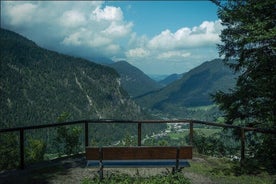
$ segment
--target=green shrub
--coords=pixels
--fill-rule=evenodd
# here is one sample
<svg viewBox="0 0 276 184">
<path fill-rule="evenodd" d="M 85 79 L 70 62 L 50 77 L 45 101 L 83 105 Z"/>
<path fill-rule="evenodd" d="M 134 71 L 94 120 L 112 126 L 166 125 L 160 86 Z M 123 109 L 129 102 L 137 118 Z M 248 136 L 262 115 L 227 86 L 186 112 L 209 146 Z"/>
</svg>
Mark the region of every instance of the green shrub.
<svg viewBox="0 0 276 184">
<path fill-rule="evenodd" d="M 0 136 L 0 171 L 2 170 L 13 169 L 17 167 L 18 167 L 19 161 L 19 149 L 16 148 L 19 148 L 18 136 L 17 136 L 13 133 L 1 133 Z"/>
<path fill-rule="evenodd" d="M 102 179 L 104 180 L 99 180 L 99 178 L 98 177 L 92 178 L 94 179 L 85 178 L 82 180 L 82 184 L 95 184 L 99 183 L 104 184 L 190 184 L 190 181 L 186 178 L 182 175 L 184 174 L 178 173 L 180 174 L 173 174 L 175 175 L 170 174 L 166 175 L 158 175 L 149 177 L 145 177 L 137 176 L 132 177 L 126 174 L 119 174 L 113 175 L 107 178 Z"/>
<path fill-rule="evenodd" d="M 44 155 L 46 151 L 46 143 L 44 141 L 36 139 L 30 138 L 28 140 L 28 144 L 26 148 L 26 154 L 27 162 L 31 163 L 33 162 L 40 161 L 44 159 Z"/>
</svg>

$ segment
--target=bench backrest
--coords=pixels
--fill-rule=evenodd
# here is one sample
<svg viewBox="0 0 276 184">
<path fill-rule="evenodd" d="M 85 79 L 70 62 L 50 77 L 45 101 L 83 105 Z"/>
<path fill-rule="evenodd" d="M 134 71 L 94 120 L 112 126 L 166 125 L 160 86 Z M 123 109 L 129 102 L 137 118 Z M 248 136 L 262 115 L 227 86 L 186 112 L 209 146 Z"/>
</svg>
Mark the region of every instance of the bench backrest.
<svg viewBox="0 0 276 184">
<path fill-rule="evenodd" d="M 148 159 L 152 160 L 157 159 L 192 159 L 192 146 L 170 147 L 151 147 L 141 146 L 139 147 L 101 147 L 103 148 L 95 147 L 86 147 L 86 159 L 89 160 L 143 160 Z"/>
</svg>

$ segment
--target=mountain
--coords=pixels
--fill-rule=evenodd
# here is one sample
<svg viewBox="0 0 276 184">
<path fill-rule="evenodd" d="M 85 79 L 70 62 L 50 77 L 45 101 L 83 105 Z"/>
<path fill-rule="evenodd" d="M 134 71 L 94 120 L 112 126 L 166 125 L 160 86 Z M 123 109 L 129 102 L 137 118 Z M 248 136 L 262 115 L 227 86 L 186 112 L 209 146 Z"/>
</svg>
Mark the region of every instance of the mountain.
<svg viewBox="0 0 276 184">
<path fill-rule="evenodd" d="M 183 74 L 172 74 L 170 75 L 164 79 L 158 82 L 160 84 L 163 86 L 166 86 L 175 81 L 182 78 Z"/>
<path fill-rule="evenodd" d="M 139 97 L 135 99 L 138 104 L 142 105 L 147 108 L 152 109 L 159 110 L 165 113 L 176 111 L 182 112 L 182 110 L 189 107 L 207 106 L 213 104 L 210 94 L 214 93 L 218 90 L 226 91 L 233 87 L 235 83 L 235 79 L 236 75 L 226 66 L 223 63 L 220 59 L 217 59 L 207 62 L 206 62 L 184 74 L 182 78 L 172 83 L 161 90 L 146 94 Z"/>
<path fill-rule="evenodd" d="M 114 61 L 108 58 L 104 57 L 93 57 L 89 56 L 91 57 L 86 57 L 86 59 L 87 59 L 94 62 L 99 64 L 108 65 L 114 63 Z"/>
<path fill-rule="evenodd" d="M 107 65 L 113 68 L 118 72 L 121 77 L 121 79 L 122 87 L 128 92 L 130 96 L 135 97 L 161 88 L 161 85 L 160 85 L 155 81 L 142 72 L 142 71 L 125 61 L 120 61 L 109 65 Z"/>
<path fill-rule="evenodd" d="M 149 74 L 148 76 L 152 79 L 158 82 L 161 81 L 169 76 L 170 75 L 162 74 L 164 75 L 160 74 L 161 75 L 157 74 Z"/>
<path fill-rule="evenodd" d="M 41 48 L 31 41 L 23 37 L 18 34 L 1 28 L 0 33 L 1 62 L 0 73 L 0 103 L 1 107 L 0 116 L 0 127 L 6 127 L 30 125 L 56 122 L 58 116 L 65 112 L 71 115 L 69 120 L 91 119 L 100 118 L 133 119 L 142 119 L 144 115 L 137 104 L 131 100 L 129 96 L 123 89 L 120 84 L 120 77 L 116 71 L 112 68 L 94 63 L 84 59 L 69 56 Z"/>
</svg>

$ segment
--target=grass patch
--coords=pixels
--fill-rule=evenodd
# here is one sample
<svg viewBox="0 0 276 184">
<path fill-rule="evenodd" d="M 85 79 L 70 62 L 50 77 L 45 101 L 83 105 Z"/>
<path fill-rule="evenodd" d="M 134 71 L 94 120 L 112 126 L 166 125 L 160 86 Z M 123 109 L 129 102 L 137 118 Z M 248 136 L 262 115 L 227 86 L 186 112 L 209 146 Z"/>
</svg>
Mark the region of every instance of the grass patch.
<svg viewBox="0 0 276 184">
<path fill-rule="evenodd" d="M 216 183 L 233 184 L 239 183 L 240 184 L 275 184 L 276 179 L 276 175 L 271 175 L 265 171 L 258 171 L 258 174 L 247 174 L 243 171 L 247 169 L 245 168 L 240 168 L 239 163 L 240 162 L 235 162 L 228 159 L 211 157 L 200 155 L 200 160 L 198 161 L 193 161 L 190 163 L 191 167 L 186 169 L 186 171 L 203 175 L 209 178 Z"/>
<path fill-rule="evenodd" d="M 159 175 L 147 177 L 135 176 L 130 176 L 126 174 L 114 174 L 107 178 L 102 179 L 104 180 L 100 180 L 98 179 L 100 178 L 96 177 L 92 179 L 88 178 L 84 178 L 82 182 L 82 184 L 95 184 L 99 183 L 104 184 L 162 184 L 160 183 L 167 184 L 189 184 L 191 183 L 189 179 L 185 178 L 181 173 L 173 175 L 172 174 L 166 175 Z"/>
</svg>

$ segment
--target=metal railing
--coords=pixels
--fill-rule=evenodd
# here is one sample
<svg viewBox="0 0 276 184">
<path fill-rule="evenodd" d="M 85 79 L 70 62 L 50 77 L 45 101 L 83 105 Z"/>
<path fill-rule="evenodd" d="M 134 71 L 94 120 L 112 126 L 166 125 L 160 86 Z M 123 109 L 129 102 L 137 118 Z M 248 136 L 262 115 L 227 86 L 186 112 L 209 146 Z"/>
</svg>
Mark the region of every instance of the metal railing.
<svg viewBox="0 0 276 184">
<path fill-rule="evenodd" d="M 19 132 L 20 162 L 20 168 L 23 169 L 25 168 L 25 164 L 24 139 L 25 138 L 24 133 L 27 130 L 41 129 L 45 128 L 65 126 L 72 125 L 84 125 L 84 143 L 85 147 L 89 145 L 89 131 L 88 124 L 97 124 L 118 123 L 137 124 L 137 136 L 138 138 L 137 145 L 140 146 L 142 145 L 142 124 L 163 123 L 189 123 L 189 144 L 193 146 L 193 124 L 200 124 L 204 125 L 220 127 L 225 128 L 239 129 L 240 131 L 241 151 L 240 149 L 241 157 L 241 161 L 240 159 L 241 165 L 244 161 L 245 157 L 245 131 L 251 131 L 268 134 L 276 134 L 276 130 L 264 129 L 248 127 L 242 127 L 233 125 L 202 121 L 185 119 L 179 120 L 110 120 L 105 119 L 101 120 L 84 120 L 68 122 L 48 124 L 32 126 L 17 127 L 13 128 L 8 128 L 0 129 L 0 133 L 15 132 Z"/>
</svg>

